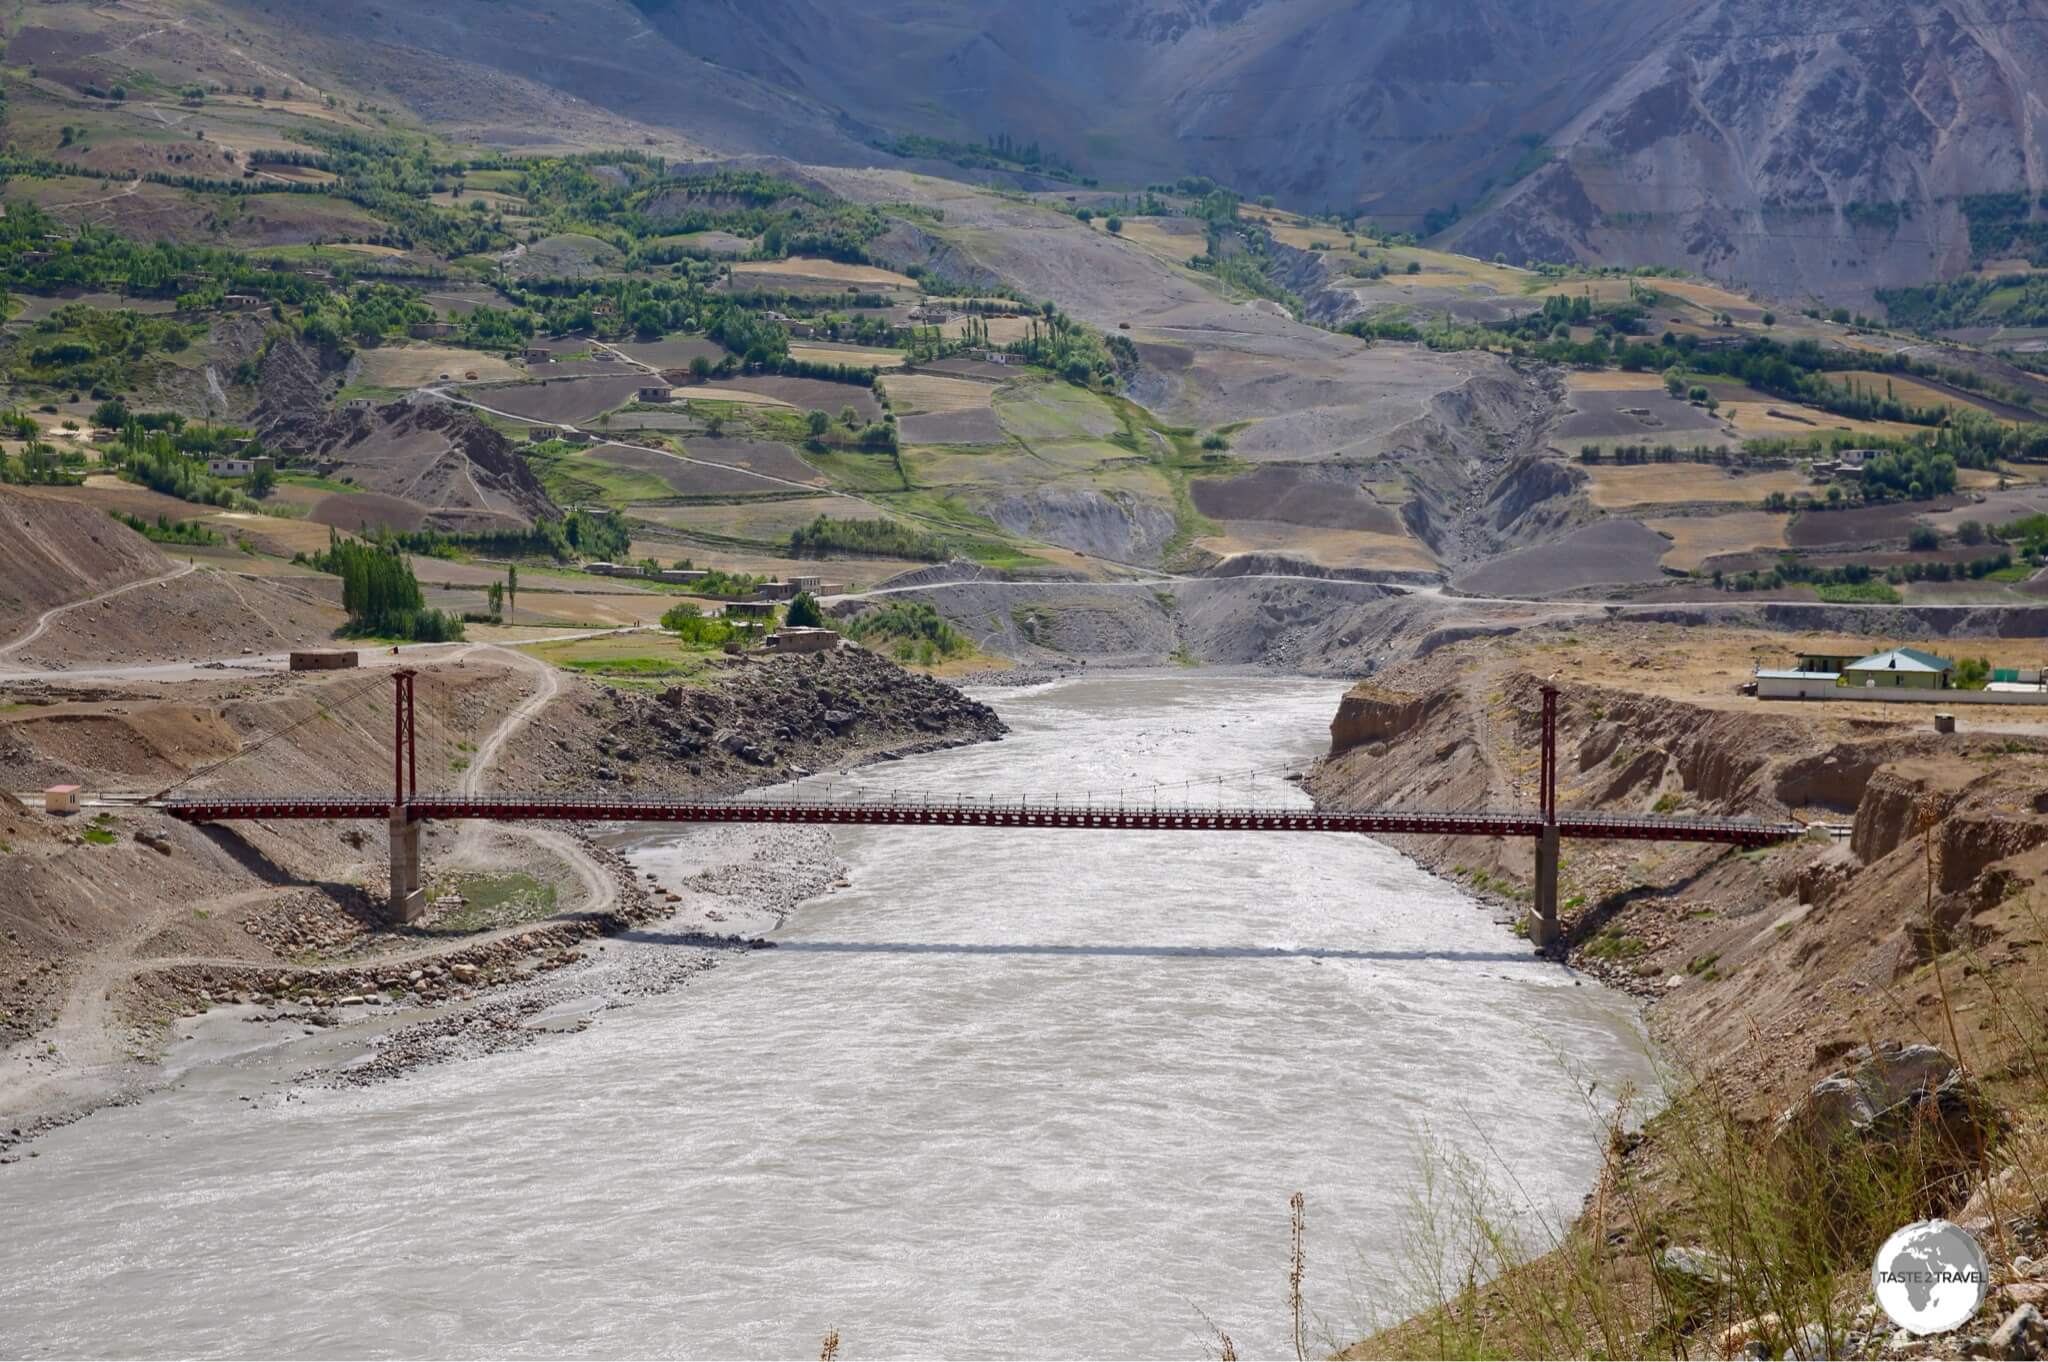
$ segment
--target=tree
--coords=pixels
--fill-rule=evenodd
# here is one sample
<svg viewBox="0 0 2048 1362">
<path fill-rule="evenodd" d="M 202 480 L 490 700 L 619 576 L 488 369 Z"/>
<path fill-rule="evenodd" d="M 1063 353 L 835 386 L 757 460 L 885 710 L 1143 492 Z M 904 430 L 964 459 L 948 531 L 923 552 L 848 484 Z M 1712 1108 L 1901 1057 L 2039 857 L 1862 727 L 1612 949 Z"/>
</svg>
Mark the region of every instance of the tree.
<svg viewBox="0 0 2048 1362">
<path fill-rule="evenodd" d="M 1939 537 L 1936 531 L 1927 527 L 1916 527 L 1908 535 L 1908 547 L 1914 551 L 1932 551 L 1939 547 Z"/>
<path fill-rule="evenodd" d="M 1762 323 L 1767 328 L 1774 327 L 1777 321 L 1777 317 L 1774 311 L 1765 311 L 1762 315 Z"/>
<path fill-rule="evenodd" d="M 1839 483 L 1829 485 L 1827 493 L 1827 501 L 1830 506 L 1839 506 L 1843 498 L 1843 489 Z"/>
<path fill-rule="evenodd" d="M 487 592 L 488 612 L 492 617 L 502 618 L 503 612 L 505 589 L 503 581 L 499 580 L 491 583 Z"/>
<path fill-rule="evenodd" d="M 809 433 L 814 437 L 822 437 L 830 427 L 830 418 L 825 411 L 813 409 L 808 414 L 806 420 Z"/>
<path fill-rule="evenodd" d="M 1982 544 L 1986 537 L 1986 531 L 1981 522 L 1973 519 L 1962 522 L 1957 529 L 1957 538 L 1962 544 L 1973 547 Z"/>
<path fill-rule="evenodd" d="M 277 479 L 273 466 L 268 463 L 257 464 L 246 483 L 245 490 L 252 497 L 259 499 L 268 497 L 275 487 Z"/>
<path fill-rule="evenodd" d="M 690 360 L 689 369 L 692 376 L 700 381 L 707 379 L 711 374 L 713 367 L 712 361 L 704 355 L 697 355 Z"/>
<path fill-rule="evenodd" d="M 516 617 L 516 600 L 518 589 L 518 571 L 516 565 L 508 565 L 506 583 L 509 602 L 509 609 L 508 620 Z"/>
<path fill-rule="evenodd" d="M 1123 224 L 1121 217 L 1112 215 L 1106 221 L 1106 228 L 1110 234 L 1120 234 Z"/>
<path fill-rule="evenodd" d="M 1664 371 L 1663 378 L 1665 388 L 1669 396 L 1675 399 L 1682 399 L 1685 395 L 1687 385 L 1683 373 L 1676 365 Z"/>
<path fill-rule="evenodd" d="M 860 422 L 860 415 L 853 405 L 850 404 L 843 406 L 839 414 L 839 421 L 850 430 L 857 428 Z"/>
<path fill-rule="evenodd" d="M 825 628 L 824 616 L 815 598 L 809 592 L 799 592 L 791 601 L 786 614 L 786 624 L 791 627 Z"/>
</svg>

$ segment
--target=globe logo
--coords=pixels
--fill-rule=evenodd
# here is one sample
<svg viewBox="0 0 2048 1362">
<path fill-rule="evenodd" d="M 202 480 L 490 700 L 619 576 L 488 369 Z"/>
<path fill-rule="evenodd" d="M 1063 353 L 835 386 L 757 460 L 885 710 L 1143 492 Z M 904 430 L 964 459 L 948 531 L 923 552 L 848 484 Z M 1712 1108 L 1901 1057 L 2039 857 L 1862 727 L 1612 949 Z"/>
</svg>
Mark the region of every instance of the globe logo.
<svg viewBox="0 0 2048 1362">
<path fill-rule="evenodd" d="M 1974 1315 L 1984 1300 L 1988 1279 L 1987 1261 L 1980 1247 L 1968 1233 L 1948 1221 L 1938 1219 L 1911 1224 L 1894 1233 L 1879 1250 L 1873 1269 L 1873 1288 L 1878 1304 L 1896 1325 L 1918 1336 L 1957 1330 Z"/>
</svg>

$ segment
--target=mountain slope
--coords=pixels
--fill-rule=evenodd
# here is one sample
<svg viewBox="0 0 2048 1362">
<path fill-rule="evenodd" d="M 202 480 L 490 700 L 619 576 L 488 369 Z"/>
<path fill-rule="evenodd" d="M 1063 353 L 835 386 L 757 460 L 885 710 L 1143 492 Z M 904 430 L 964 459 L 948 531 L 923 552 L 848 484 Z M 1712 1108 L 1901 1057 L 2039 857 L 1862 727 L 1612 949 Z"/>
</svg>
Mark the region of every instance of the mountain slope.
<svg viewBox="0 0 2048 1362">
<path fill-rule="evenodd" d="M 2039 90 L 2048 88 L 2048 0 L 1910 0 L 1875 8 L 1849 0 L 1390 0 L 902 0 L 416 0 L 337 0 L 296 14 L 326 58 L 384 71 L 383 83 L 431 120 L 477 125 L 467 94 L 480 71 L 535 84 L 721 150 L 840 164 L 887 164 L 902 133 L 974 144 L 997 134 L 1044 150 L 1107 185 L 1136 185 L 1198 173 L 1305 210 L 1363 211 L 1387 228 L 1432 233 L 1476 255 L 1688 265 L 1781 294 L 1854 292 L 1961 271 L 1973 261 L 1962 195 L 2020 191 L 2028 218 L 2048 181 Z M 265 0 L 227 0 L 249 23 L 277 24 Z M 492 137 L 517 138 L 495 111 Z"/>
<path fill-rule="evenodd" d="M 2048 79 L 2048 5 L 1944 0 L 1880 7 L 1830 0 L 1789 6 L 1765 0 L 1716 0 L 1552 138 L 1561 155 L 1483 216 L 1451 234 L 1462 250 L 1520 258 L 1684 262 L 1782 294 L 1837 281 L 1866 289 L 1962 272 L 1974 259 L 1964 196 L 2016 190 L 2032 201 L 2048 181 L 2048 110 L 2038 94 Z"/>
</svg>

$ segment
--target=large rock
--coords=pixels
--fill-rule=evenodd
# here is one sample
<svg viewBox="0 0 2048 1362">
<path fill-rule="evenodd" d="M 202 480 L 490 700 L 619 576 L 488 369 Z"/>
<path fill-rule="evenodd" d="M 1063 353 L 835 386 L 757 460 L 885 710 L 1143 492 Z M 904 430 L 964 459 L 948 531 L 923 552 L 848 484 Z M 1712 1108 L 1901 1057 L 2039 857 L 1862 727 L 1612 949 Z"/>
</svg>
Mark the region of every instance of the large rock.
<svg viewBox="0 0 2048 1362">
<path fill-rule="evenodd" d="M 1991 1357 L 2001 1359 L 2022 1359 L 2034 1362 L 2048 1357 L 2048 1321 L 2033 1304 L 2020 1305 L 2009 1315 L 1989 1340 Z"/>
<path fill-rule="evenodd" d="M 1941 1148 L 1961 1162 L 1973 1164 L 1981 1159 L 1999 1125 L 1997 1112 L 1955 1060 L 1935 1045 L 1891 1043 L 1872 1051 L 1867 1045 L 1848 1054 L 1848 1066 L 1819 1081 L 1802 1099 L 1777 1117 L 1771 1136 L 1771 1155 L 1782 1162 L 1827 1153 L 1847 1139 L 1900 1139 L 1921 1128 L 1937 1133 Z"/>
</svg>

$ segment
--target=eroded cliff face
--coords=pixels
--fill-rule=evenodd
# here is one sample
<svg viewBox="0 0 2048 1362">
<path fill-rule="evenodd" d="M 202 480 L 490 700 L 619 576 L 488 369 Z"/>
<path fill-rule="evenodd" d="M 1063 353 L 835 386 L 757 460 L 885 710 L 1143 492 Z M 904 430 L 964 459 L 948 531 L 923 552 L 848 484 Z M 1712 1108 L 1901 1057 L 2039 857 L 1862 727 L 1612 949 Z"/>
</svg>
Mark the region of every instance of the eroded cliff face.
<svg viewBox="0 0 2048 1362">
<path fill-rule="evenodd" d="M 1914 725 L 1858 722 L 1847 740 L 1818 717 L 1696 706 L 1607 686 L 1563 685 L 1560 700 L 1560 806 L 1570 809 L 1791 818 L 1841 829 L 1759 853 L 1677 844 L 1575 843 L 1567 847 L 1560 889 L 1574 963 L 1657 1001 L 1655 1024 L 1689 1061 L 1746 1075 L 1773 1101 L 1805 1078 L 1816 1053 L 1865 1029 L 1906 1027 L 1935 1002 L 1926 973 L 1937 950 L 1970 950 L 1973 974 L 2016 964 L 2044 943 L 2034 890 L 2048 870 L 2048 743 L 1996 734 L 1938 735 Z M 1541 679 L 1520 673 L 1404 691 L 1399 669 L 1346 695 L 1332 724 L 1332 751 L 1308 782 L 1319 803 L 1334 807 L 1521 808 L 1536 803 Z M 1492 898 L 1525 901 L 1533 869 L 1533 846 L 1478 838 L 1388 838 L 1406 852 Z"/>
</svg>

